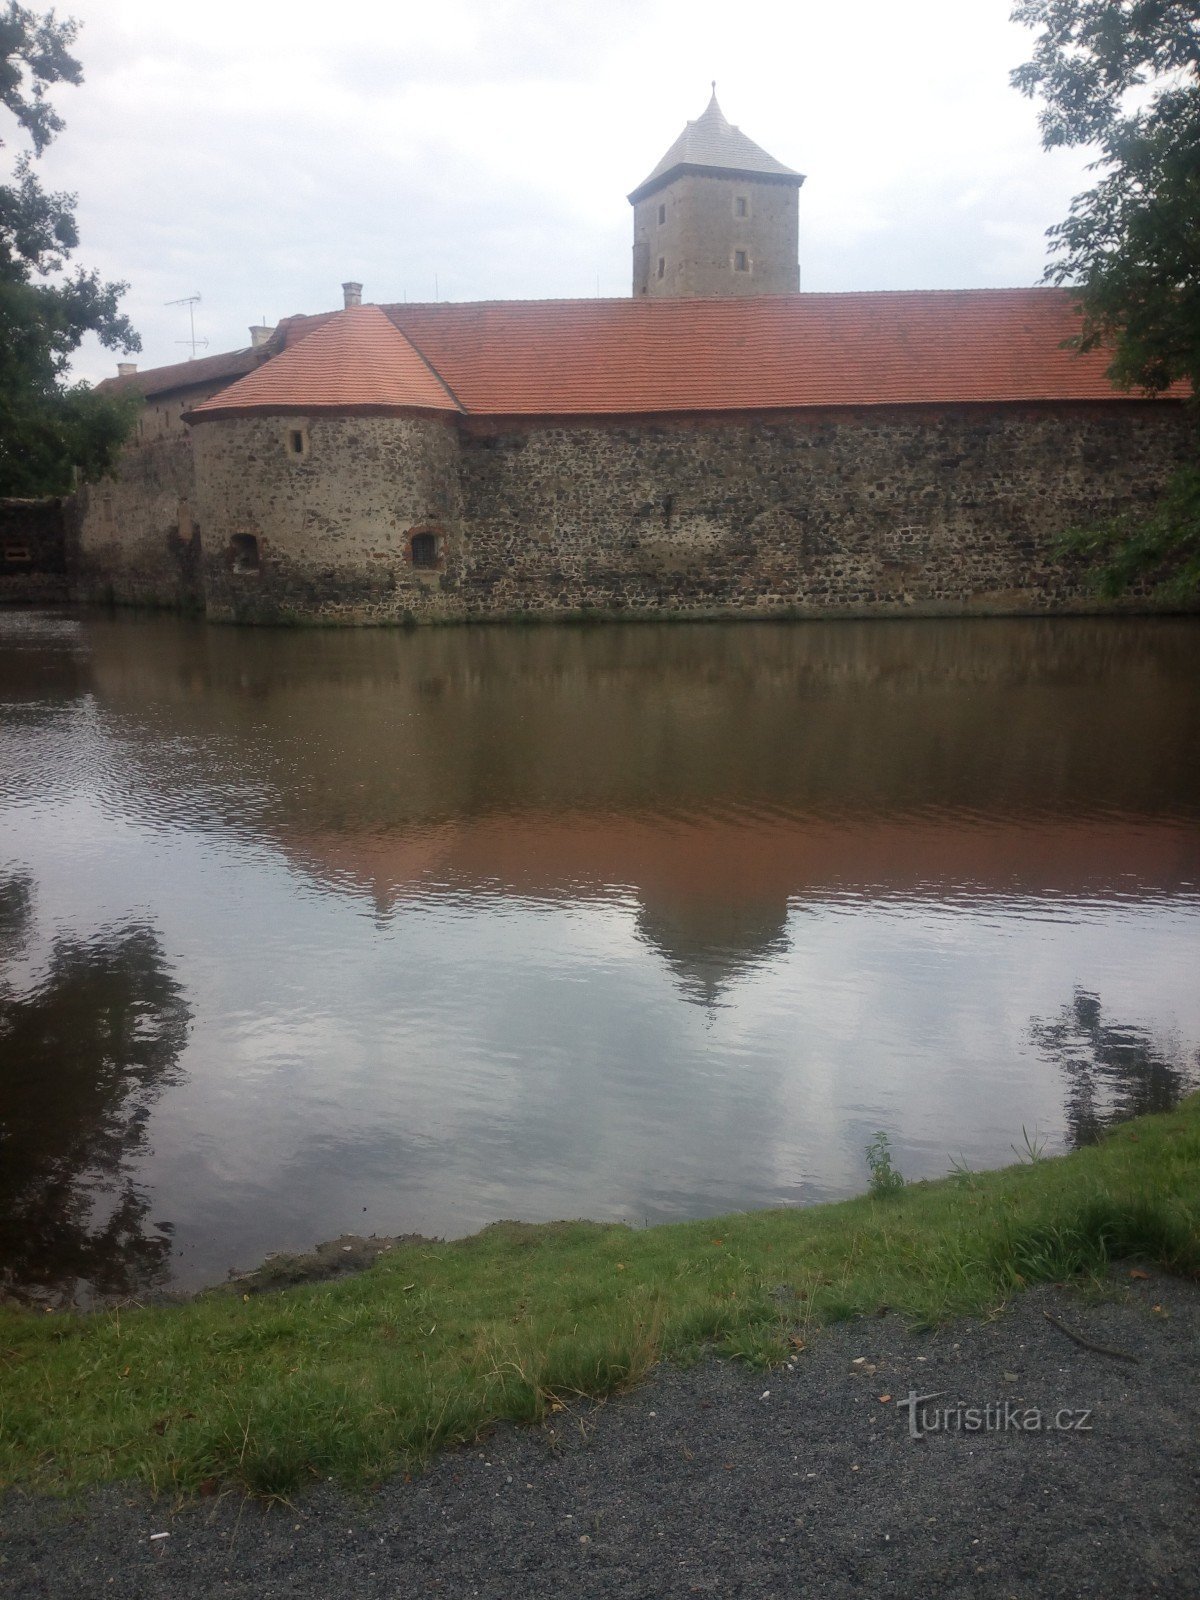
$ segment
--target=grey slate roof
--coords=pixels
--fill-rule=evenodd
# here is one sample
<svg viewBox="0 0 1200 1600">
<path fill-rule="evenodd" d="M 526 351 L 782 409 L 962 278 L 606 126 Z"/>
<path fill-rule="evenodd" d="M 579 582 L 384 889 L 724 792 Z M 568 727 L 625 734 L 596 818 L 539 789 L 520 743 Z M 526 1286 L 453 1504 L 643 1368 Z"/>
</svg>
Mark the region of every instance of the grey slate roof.
<svg viewBox="0 0 1200 1600">
<path fill-rule="evenodd" d="M 631 202 L 635 202 L 662 185 L 680 169 L 697 169 L 735 172 L 741 174 L 790 180 L 798 186 L 804 182 L 804 177 L 779 162 L 727 121 L 717 101 L 715 87 L 711 99 L 701 118 L 687 123 L 684 131 L 649 175 L 628 197 Z"/>
<path fill-rule="evenodd" d="M 195 359 L 125 376 L 106 379 L 96 385 L 97 389 L 116 394 L 140 394 L 147 398 L 228 378 L 232 380 L 253 370 L 268 353 L 264 347 L 252 347 Z"/>
</svg>

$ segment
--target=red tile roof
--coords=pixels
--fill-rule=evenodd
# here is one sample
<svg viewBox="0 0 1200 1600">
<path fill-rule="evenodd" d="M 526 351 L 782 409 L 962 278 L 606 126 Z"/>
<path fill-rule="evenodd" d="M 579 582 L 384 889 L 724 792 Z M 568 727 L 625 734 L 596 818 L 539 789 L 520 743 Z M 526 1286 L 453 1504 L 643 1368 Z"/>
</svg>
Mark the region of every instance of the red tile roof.
<svg viewBox="0 0 1200 1600">
<path fill-rule="evenodd" d="M 1069 291 L 1038 289 L 810 294 L 742 299 L 518 301 L 365 307 L 286 322 L 284 352 L 192 413 L 198 418 L 261 410 L 431 409 L 487 416 L 635 415 L 932 404 L 1109 400 L 1129 398 L 1104 375 L 1110 357 L 1102 350 L 1079 355 L 1062 346 L 1080 327 Z"/>
<path fill-rule="evenodd" d="M 1101 351 L 1082 357 L 1060 347 L 1079 327 L 1068 293 L 1034 290 L 817 294 L 742 299 L 582 301 L 388 307 L 389 314 L 452 387 L 467 412 L 496 414 L 645 413 L 1114 397 Z"/>
<path fill-rule="evenodd" d="M 412 409 L 456 412 L 459 408 L 443 382 L 378 306 L 354 307 L 323 320 L 313 330 L 290 329 L 285 349 L 237 383 L 195 408 L 192 417 L 240 414 L 249 411 L 325 411 L 373 413 Z"/>
</svg>

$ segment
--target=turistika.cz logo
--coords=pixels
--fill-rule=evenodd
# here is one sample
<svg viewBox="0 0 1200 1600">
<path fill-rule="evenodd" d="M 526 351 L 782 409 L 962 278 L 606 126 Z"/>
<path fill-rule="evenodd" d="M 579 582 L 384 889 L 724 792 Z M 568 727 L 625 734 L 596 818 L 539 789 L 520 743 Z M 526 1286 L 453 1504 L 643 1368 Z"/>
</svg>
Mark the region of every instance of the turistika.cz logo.
<svg viewBox="0 0 1200 1600">
<path fill-rule="evenodd" d="M 930 1433 L 1077 1432 L 1092 1431 L 1092 1408 L 1065 1408 L 1049 1411 L 1011 1401 L 994 1401 L 981 1406 L 969 1406 L 959 1401 L 949 1406 L 939 1407 L 929 1404 L 944 1397 L 949 1391 L 937 1391 L 922 1395 L 910 1390 L 907 1398 L 899 1402 L 898 1409 L 908 1411 L 909 1437 L 920 1438 Z"/>
</svg>

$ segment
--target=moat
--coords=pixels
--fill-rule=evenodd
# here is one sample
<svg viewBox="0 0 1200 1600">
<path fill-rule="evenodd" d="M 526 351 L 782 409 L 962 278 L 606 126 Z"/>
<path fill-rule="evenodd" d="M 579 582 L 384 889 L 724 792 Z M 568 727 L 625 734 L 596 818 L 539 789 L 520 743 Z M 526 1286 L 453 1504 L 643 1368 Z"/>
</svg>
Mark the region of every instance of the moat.
<svg viewBox="0 0 1200 1600">
<path fill-rule="evenodd" d="M 865 1145 L 881 1129 L 908 1179 L 1084 1144 L 1121 1116 L 1167 1106 L 1200 1080 L 1200 625 L 1194 619 L 633 625 L 362 631 L 242 631 L 174 620 L 12 610 L 0 615 L 0 1275 L 21 1285 L 75 1278 L 105 1293 L 194 1286 L 341 1233 L 464 1234 L 500 1217 L 661 1220 L 841 1197 L 866 1188 Z"/>
</svg>

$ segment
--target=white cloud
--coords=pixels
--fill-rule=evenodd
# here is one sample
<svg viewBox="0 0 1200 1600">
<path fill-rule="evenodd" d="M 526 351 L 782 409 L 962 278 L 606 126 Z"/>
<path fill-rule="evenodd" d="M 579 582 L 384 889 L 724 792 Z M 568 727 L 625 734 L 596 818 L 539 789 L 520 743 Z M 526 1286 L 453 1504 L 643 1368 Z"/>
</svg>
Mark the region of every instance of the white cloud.
<svg viewBox="0 0 1200 1600">
<path fill-rule="evenodd" d="M 343 277 L 362 278 L 369 298 L 530 297 L 628 294 L 631 221 L 625 196 L 703 106 L 714 74 L 726 115 L 777 157 L 809 175 L 800 199 L 803 284 L 810 289 L 976 286 L 1037 281 L 1045 258 L 1044 232 L 1086 180 L 1079 153 L 1042 153 L 1033 108 L 1008 86 L 1008 72 L 1030 52 L 1031 36 L 1007 21 L 1008 0 L 915 0 L 905 8 L 880 0 L 839 8 L 769 1 L 747 14 L 709 0 L 589 5 L 457 0 L 431 11 L 366 1 L 338 15 L 300 0 L 164 8 L 147 0 L 80 0 L 83 88 L 57 93 L 68 127 L 43 161 L 47 183 L 80 193 L 81 261 L 131 283 L 126 307 L 144 336 L 147 366 L 181 358 L 187 316 L 162 302 L 199 291 L 198 328 L 217 350 L 245 344 L 250 321 L 336 306 Z M 92 378 L 113 370 L 111 354 L 89 350 L 79 369 Z"/>
</svg>

